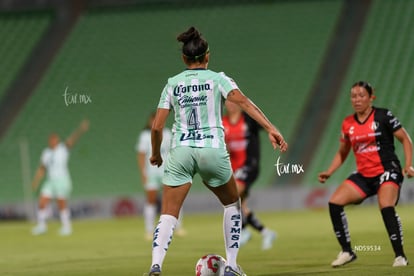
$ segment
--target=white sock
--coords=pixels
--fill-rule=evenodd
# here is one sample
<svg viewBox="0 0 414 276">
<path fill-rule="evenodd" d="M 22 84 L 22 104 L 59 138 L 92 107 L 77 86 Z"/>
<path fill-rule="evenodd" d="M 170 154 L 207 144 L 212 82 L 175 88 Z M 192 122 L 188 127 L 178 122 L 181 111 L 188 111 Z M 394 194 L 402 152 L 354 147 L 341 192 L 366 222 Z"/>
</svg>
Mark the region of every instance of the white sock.
<svg viewBox="0 0 414 276">
<path fill-rule="evenodd" d="M 240 200 L 239 200 L 231 204 L 224 206 L 223 226 L 223 230 L 225 245 L 227 264 L 228 265 L 234 268 L 238 267 L 237 266 L 237 257 L 239 249 L 239 243 L 242 223 L 241 216 L 240 204 Z"/>
<path fill-rule="evenodd" d="M 154 224 L 156 217 L 156 205 L 154 204 L 145 203 L 143 211 L 145 228 L 147 234 L 148 233 L 152 233 L 154 230 Z"/>
<path fill-rule="evenodd" d="M 272 231 L 266 228 L 263 228 L 261 232 L 260 232 L 262 236 L 264 236 L 271 232 Z"/>
<path fill-rule="evenodd" d="M 177 223 L 177 219 L 173 216 L 164 214 L 160 216 L 160 219 L 154 231 L 154 236 L 152 248 L 152 262 L 151 266 L 157 263 L 161 268 L 167 251 L 170 244 L 172 240 L 173 233 Z"/>
<path fill-rule="evenodd" d="M 71 226 L 70 216 L 70 212 L 69 209 L 65 208 L 67 209 L 60 210 L 60 219 L 63 227 L 65 227 L 70 228 Z"/>
<path fill-rule="evenodd" d="M 48 217 L 48 209 L 46 208 L 42 208 L 44 209 L 39 209 L 37 213 L 38 223 L 38 225 L 42 227 L 46 227 L 46 221 Z"/>
</svg>

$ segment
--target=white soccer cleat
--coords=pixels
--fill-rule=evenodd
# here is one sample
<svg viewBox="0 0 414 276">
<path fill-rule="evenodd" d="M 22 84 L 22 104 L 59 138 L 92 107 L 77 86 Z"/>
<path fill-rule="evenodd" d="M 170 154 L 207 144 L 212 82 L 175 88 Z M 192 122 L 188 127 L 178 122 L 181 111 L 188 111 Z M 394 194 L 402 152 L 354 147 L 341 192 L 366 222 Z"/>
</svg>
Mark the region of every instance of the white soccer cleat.
<svg viewBox="0 0 414 276">
<path fill-rule="evenodd" d="M 242 246 L 246 244 L 251 238 L 251 234 L 252 235 L 250 231 L 246 229 L 242 229 L 240 238 L 239 242 L 240 246 Z"/>
<path fill-rule="evenodd" d="M 275 240 L 277 236 L 277 234 L 271 230 L 265 229 L 262 234 L 262 250 L 267 250 L 271 249 Z"/>
<path fill-rule="evenodd" d="M 154 264 L 151 268 L 149 274 L 147 275 L 152 276 L 161 276 L 162 272 L 161 274 L 161 269 L 159 265 L 158 264 Z"/>
<path fill-rule="evenodd" d="M 224 270 L 224 275 L 222 276 L 247 276 L 243 271 L 239 265 L 238 264 L 237 269 L 235 269 L 230 266 L 226 266 Z"/>
<path fill-rule="evenodd" d="M 338 254 L 337 259 L 336 259 L 331 263 L 332 267 L 337 267 L 342 266 L 355 260 L 358 257 L 352 252 L 344 252 L 342 251 Z"/>
<path fill-rule="evenodd" d="M 397 267 L 406 266 L 408 265 L 408 261 L 405 257 L 401 256 L 399 256 L 395 258 L 393 265 L 393 267 Z"/>
<path fill-rule="evenodd" d="M 72 234 L 72 228 L 68 226 L 63 226 L 65 227 L 61 227 L 59 231 L 59 235 L 62 236 L 68 236 Z"/>
<path fill-rule="evenodd" d="M 39 224 L 37 225 L 33 228 L 31 232 L 32 232 L 32 235 L 41 235 L 46 233 L 47 231 L 47 226 L 45 225 L 41 225 Z"/>
</svg>

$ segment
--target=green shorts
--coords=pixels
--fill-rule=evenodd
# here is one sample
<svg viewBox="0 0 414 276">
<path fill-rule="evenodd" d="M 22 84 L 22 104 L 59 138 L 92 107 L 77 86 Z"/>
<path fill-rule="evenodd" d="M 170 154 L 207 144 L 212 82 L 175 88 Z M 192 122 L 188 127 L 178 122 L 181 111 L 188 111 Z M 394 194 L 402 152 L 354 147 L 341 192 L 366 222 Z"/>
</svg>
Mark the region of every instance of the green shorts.
<svg viewBox="0 0 414 276">
<path fill-rule="evenodd" d="M 69 198 L 72 189 L 71 180 L 69 179 L 63 178 L 61 179 L 47 179 L 43 184 L 40 192 L 42 196 L 44 196 L 50 198 L 59 198 L 64 199 Z"/>
<path fill-rule="evenodd" d="M 230 160 L 228 152 L 225 149 L 209 148 L 177 147 L 170 150 L 166 162 L 164 171 L 163 182 L 165 185 L 172 186 L 179 186 L 183 184 L 191 182 L 195 174 L 198 173 L 206 184 L 212 187 L 217 187 L 227 183 L 232 175 L 232 172 Z"/>
</svg>

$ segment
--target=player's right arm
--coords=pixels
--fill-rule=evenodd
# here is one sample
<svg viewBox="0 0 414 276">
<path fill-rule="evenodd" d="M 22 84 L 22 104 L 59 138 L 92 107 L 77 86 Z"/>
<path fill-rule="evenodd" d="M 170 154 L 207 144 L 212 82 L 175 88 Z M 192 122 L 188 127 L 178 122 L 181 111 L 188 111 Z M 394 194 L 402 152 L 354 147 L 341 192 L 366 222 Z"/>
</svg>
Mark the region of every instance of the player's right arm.
<svg viewBox="0 0 414 276">
<path fill-rule="evenodd" d="M 89 120 L 86 119 L 82 121 L 81 122 L 77 129 L 66 139 L 65 144 L 66 144 L 68 148 L 72 148 L 74 145 L 85 132 L 88 131 L 89 127 Z"/>
<path fill-rule="evenodd" d="M 40 165 L 37 169 L 33 179 L 32 182 L 32 189 L 35 190 L 37 189 L 41 181 L 44 177 L 45 175 L 46 169 L 44 165 Z"/>
<path fill-rule="evenodd" d="M 351 145 L 349 141 L 341 141 L 340 144 L 339 148 L 334 157 L 329 167 L 326 171 L 319 173 L 318 178 L 319 182 L 323 183 L 343 164 L 347 157 L 350 151 L 351 147 Z"/>
<path fill-rule="evenodd" d="M 159 167 L 162 165 L 163 161 L 161 154 L 161 145 L 163 137 L 163 130 L 168 116 L 170 111 L 169 109 L 159 108 L 158 108 L 155 116 L 153 124 L 151 130 L 151 137 L 152 153 L 150 159 L 150 163 L 155 166 Z"/>
</svg>

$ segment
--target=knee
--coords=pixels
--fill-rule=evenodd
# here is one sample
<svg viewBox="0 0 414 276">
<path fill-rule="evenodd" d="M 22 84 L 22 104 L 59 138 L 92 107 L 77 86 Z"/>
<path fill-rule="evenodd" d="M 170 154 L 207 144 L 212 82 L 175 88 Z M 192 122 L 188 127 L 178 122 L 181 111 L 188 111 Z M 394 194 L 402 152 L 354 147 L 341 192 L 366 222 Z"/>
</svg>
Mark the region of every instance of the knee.
<svg viewBox="0 0 414 276">
<path fill-rule="evenodd" d="M 378 200 L 379 208 L 381 209 L 389 207 L 395 207 L 397 200 L 396 198 L 390 197 L 392 198 L 388 197 L 378 196 Z"/>
</svg>

